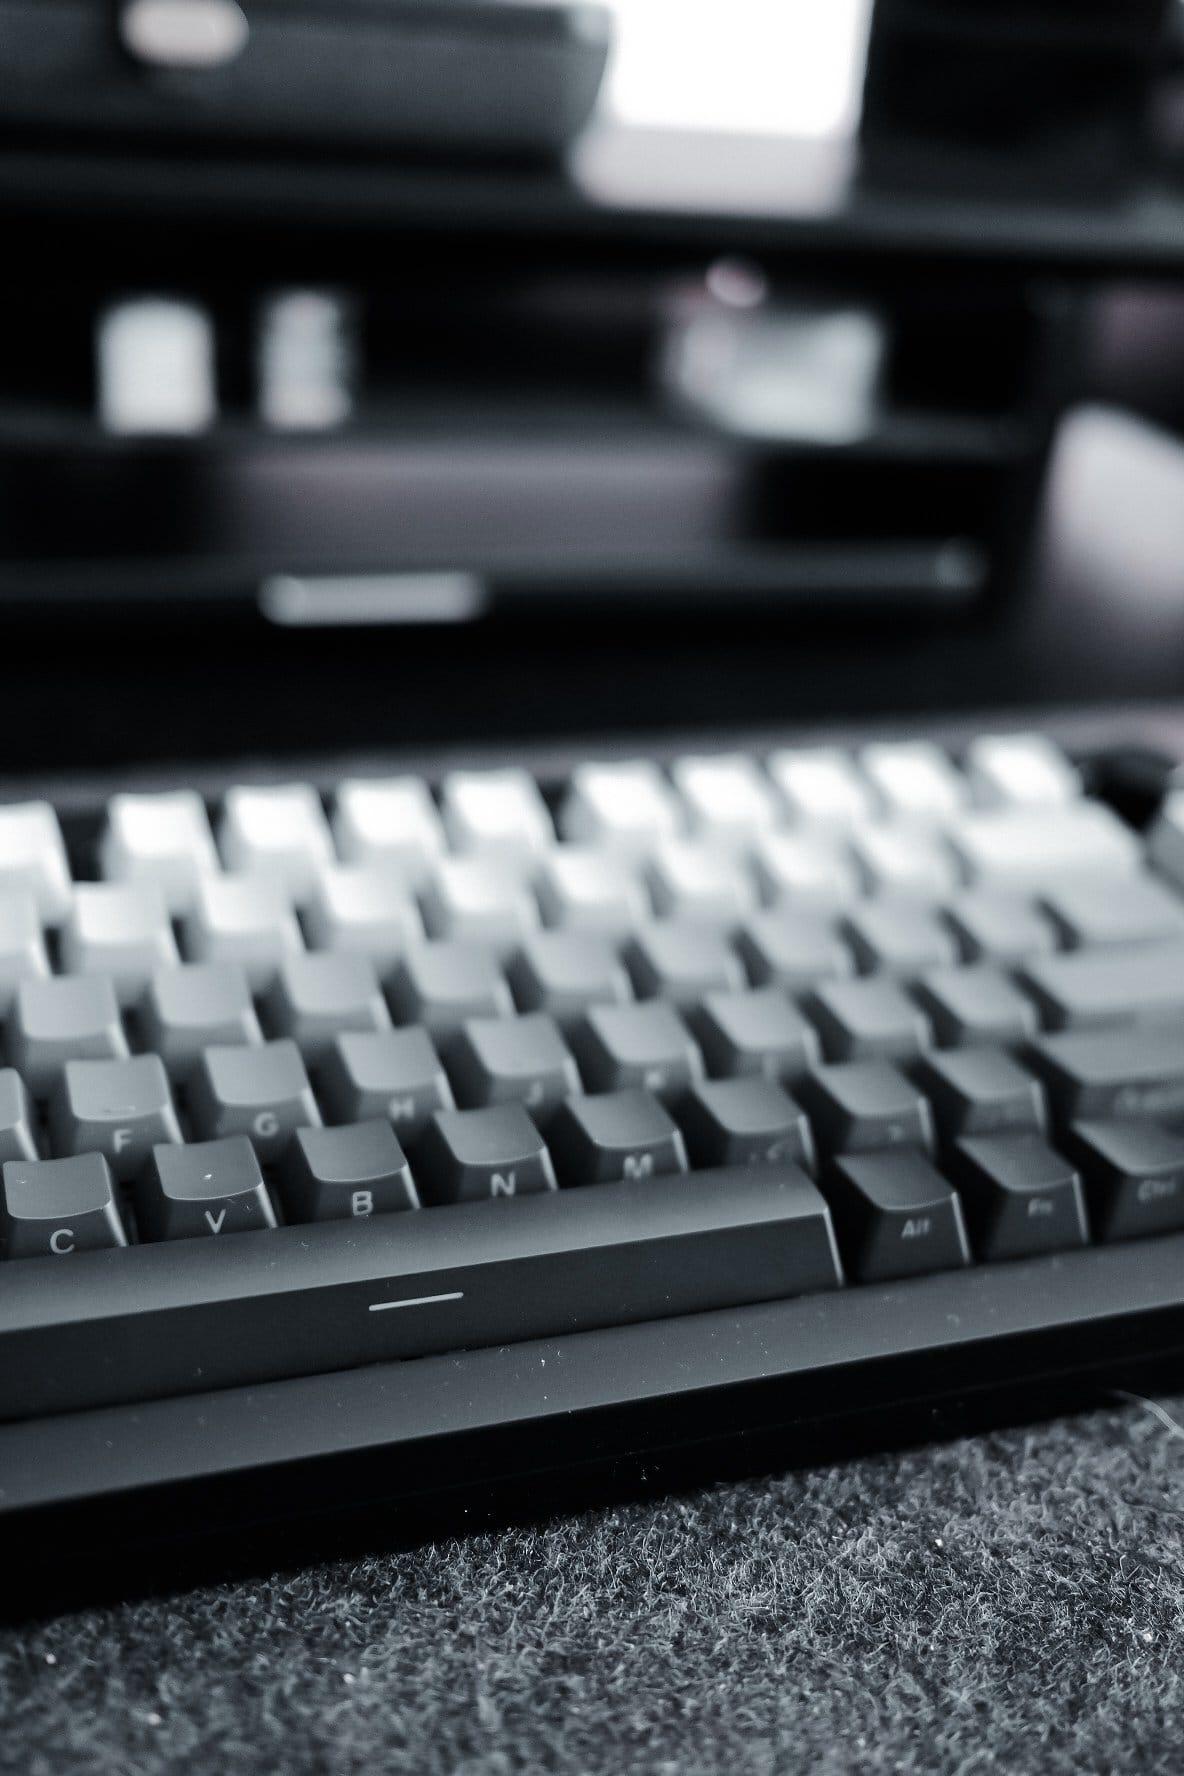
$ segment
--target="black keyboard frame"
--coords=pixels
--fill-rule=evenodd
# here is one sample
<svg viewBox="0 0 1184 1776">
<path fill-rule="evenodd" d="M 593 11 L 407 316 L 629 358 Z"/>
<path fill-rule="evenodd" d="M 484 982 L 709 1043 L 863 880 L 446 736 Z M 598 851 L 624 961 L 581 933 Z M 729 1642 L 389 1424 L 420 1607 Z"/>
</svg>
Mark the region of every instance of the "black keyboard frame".
<svg viewBox="0 0 1184 1776">
<path fill-rule="evenodd" d="M 1096 1401 L 1105 1389 L 1138 1390 L 1184 1376 L 1184 1233 L 908 1280 L 548 1339 L 0 1425 L 0 1520 L 9 1532 L 1 1607 L 18 1610 L 100 1584 L 157 1584 L 349 1546 L 433 1534 L 717 1475 L 807 1462 L 868 1446 L 895 1445 Z M 1066 712 L 990 711 L 971 718 L 747 733 L 697 732 L 432 755 L 270 760 L 265 764 L 5 781 L 3 800 L 43 794 L 59 808 L 75 868 L 86 869 L 107 794 L 182 780 L 213 799 L 231 782 L 301 777 L 327 790 L 342 776 L 373 770 L 419 770 L 432 781 L 457 764 L 521 763 L 555 785 L 578 758 L 646 753 L 662 761 L 690 751 L 925 734 L 956 748 L 977 731 L 1043 730 L 1085 761 L 1119 743 L 1149 746 L 1184 759 L 1184 705 Z"/>
</svg>

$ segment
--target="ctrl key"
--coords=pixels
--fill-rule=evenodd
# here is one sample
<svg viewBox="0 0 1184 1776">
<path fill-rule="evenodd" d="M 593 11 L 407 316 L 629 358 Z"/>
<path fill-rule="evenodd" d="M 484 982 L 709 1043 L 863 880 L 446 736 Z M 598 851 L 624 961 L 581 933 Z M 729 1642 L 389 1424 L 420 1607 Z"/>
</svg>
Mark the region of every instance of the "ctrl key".
<svg viewBox="0 0 1184 1776">
<path fill-rule="evenodd" d="M 140 1237 L 152 1241 L 211 1236 L 274 1227 L 278 1224 L 254 1149 L 247 1137 L 239 1136 L 181 1146 L 161 1144 L 154 1147 L 148 1166 L 136 1182 L 134 1199 Z"/>
<path fill-rule="evenodd" d="M 111 1172 L 103 1156 L 91 1153 L 63 1159 L 42 1161 L 10 1160 L 3 1164 L 2 1201 L 0 1205 L 0 1243 L 8 1258 L 63 1256 L 79 1251 L 126 1246 L 128 1242 L 119 1213 Z"/>
</svg>

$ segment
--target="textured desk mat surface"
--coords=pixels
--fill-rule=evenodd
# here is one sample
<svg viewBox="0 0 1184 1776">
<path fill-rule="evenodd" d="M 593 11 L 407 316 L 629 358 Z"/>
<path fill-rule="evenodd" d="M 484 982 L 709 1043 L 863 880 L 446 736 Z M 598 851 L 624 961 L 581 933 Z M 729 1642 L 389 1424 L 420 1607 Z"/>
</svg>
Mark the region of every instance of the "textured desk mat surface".
<svg viewBox="0 0 1184 1776">
<path fill-rule="evenodd" d="M 0 1629 L 0 1769 L 32 1776 L 100 1772 L 344 1772 L 662 1776 L 820 1771 L 1067 1772 L 1184 1769 L 1184 1400 L 1126 1401 L 1074 1418 L 762 1480 L 734 1483 L 362 1560 L 353 1559 Z"/>
</svg>

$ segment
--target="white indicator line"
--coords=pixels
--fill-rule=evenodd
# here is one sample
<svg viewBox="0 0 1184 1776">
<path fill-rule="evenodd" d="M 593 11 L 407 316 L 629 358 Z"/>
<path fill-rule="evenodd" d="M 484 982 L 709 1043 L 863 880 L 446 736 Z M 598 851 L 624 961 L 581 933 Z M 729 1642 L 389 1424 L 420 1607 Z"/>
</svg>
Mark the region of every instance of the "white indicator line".
<svg viewBox="0 0 1184 1776">
<path fill-rule="evenodd" d="M 454 1291 L 425 1297 L 370 1303 L 368 1311 L 372 1313 L 423 1305 L 462 1300 L 464 1291 Z"/>
</svg>

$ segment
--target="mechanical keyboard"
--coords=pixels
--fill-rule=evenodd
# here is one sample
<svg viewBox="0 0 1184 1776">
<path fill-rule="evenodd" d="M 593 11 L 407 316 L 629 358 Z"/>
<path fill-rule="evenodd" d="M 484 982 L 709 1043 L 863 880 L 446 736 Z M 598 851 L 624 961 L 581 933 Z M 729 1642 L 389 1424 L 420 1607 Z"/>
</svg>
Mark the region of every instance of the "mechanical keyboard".
<svg viewBox="0 0 1184 1776">
<path fill-rule="evenodd" d="M 927 736 L 442 768 L 98 790 L 0 803 L 0 1515 L 15 1519 L 122 1503 L 127 1534 L 179 1494 L 188 1528 L 205 1526 L 253 1476 L 256 1513 L 298 1474 L 318 1474 L 322 1510 L 335 1507 L 324 1476 L 364 1453 L 369 1493 L 388 1498 L 682 1440 L 1059 1375 L 1184 1351 L 1184 791 L 1171 792 L 1145 835 L 1091 793 L 1077 759 L 1042 732 L 990 732 L 941 743 Z"/>
</svg>

